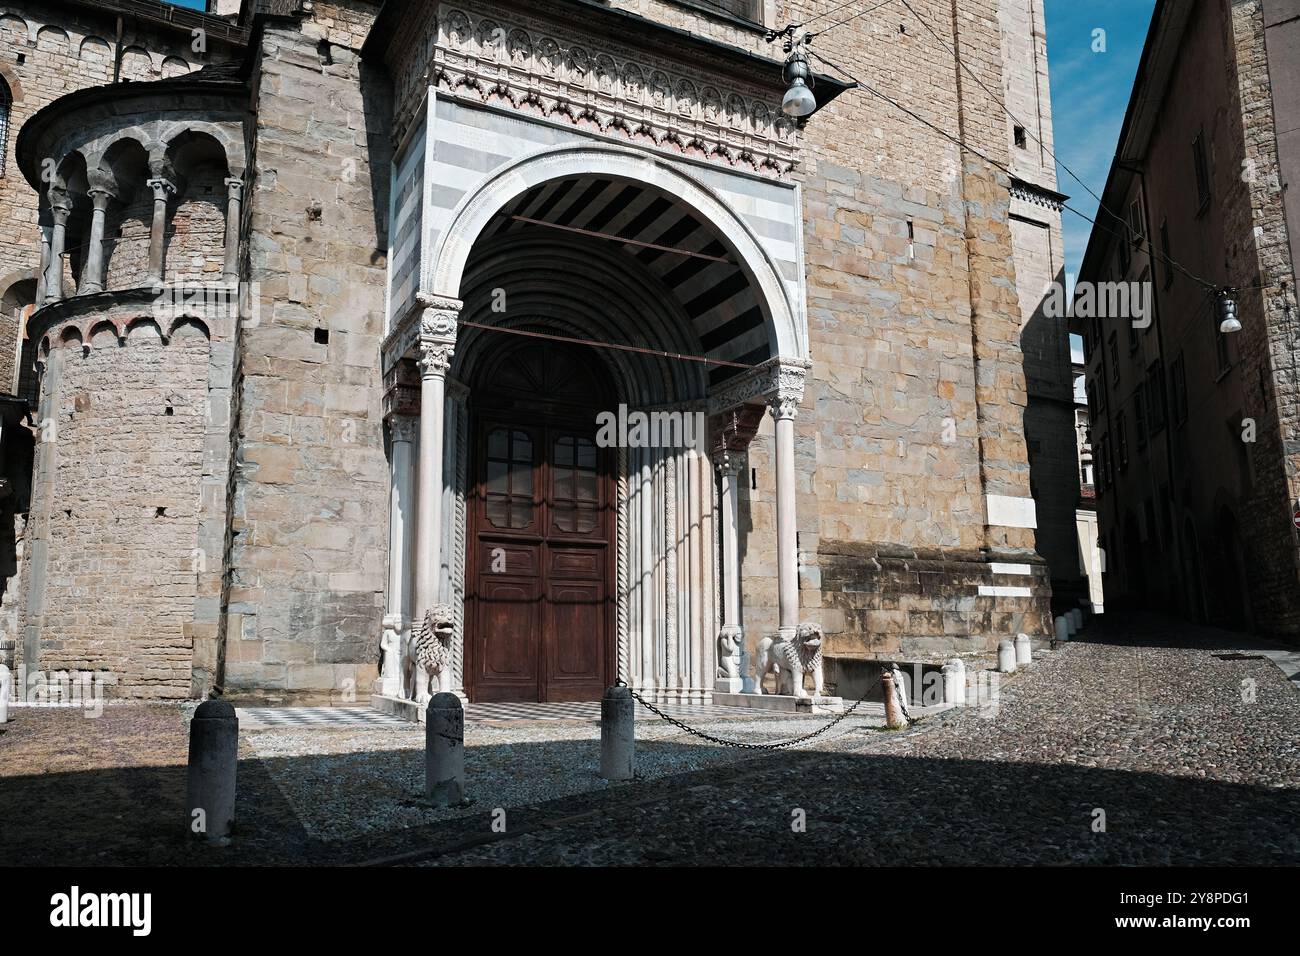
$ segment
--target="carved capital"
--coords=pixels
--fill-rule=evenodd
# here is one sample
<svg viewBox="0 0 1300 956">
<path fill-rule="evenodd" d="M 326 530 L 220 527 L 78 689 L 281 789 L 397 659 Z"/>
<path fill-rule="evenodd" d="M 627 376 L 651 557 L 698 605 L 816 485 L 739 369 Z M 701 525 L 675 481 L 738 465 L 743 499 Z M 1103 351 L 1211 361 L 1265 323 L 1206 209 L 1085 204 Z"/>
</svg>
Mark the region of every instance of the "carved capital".
<svg viewBox="0 0 1300 956">
<path fill-rule="evenodd" d="M 419 432 L 419 419 L 415 416 L 403 414 L 394 414 L 389 416 L 388 423 L 390 434 L 393 442 L 400 442 L 413 443 L 417 440 Z"/>
<path fill-rule="evenodd" d="M 779 420 L 792 419 L 796 417 L 802 393 L 784 392 L 768 397 L 768 404 L 775 419 Z"/>
<path fill-rule="evenodd" d="M 100 188 L 93 188 L 88 191 L 88 194 L 91 199 L 94 210 L 101 212 L 106 210 L 111 199 L 114 198 L 112 194 L 109 190 Z"/>
<path fill-rule="evenodd" d="M 50 190 L 49 201 L 51 212 L 55 225 L 66 225 L 67 219 L 72 210 L 72 200 L 64 190 Z"/>
<path fill-rule="evenodd" d="M 170 196 L 175 194 L 177 190 L 176 186 L 172 181 L 161 178 L 147 179 L 147 186 L 152 190 L 154 202 L 166 201 Z"/>
<path fill-rule="evenodd" d="M 224 184 L 227 188 L 228 194 L 228 198 L 235 201 L 239 201 L 242 196 L 242 191 L 244 184 L 242 179 L 232 177 L 224 179 Z"/>
<path fill-rule="evenodd" d="M 419 344 L 421 356 L 418 360 L 422 378 L 445 376 L 449 369 L 454 352 L 454 341 L 449 342 L 422 336 Z"/>
<path fill-rule="evenodd" d="M 737 476 L 744 470 L 746 459 L 744 454 L 724 447 L 714 455 L 714 467 L 723 478 L 731 478 Z"/>
<path fill-rule="evenodd" d="M 431 338 L 455 343 L 457 324 L 463 304 L 460 300 L 421 292 L 416 294 L 416 300 L 422 311 L 420 321 L 420 340 Z"/>
<path fill-rule="evenodd" d="M 795 417 L 804 392 L 807 375 L 807 365 L 803 363 L 781 362 L 773 370 L 774 391 L 767 397 L 767 401 L 775 419 L 791 419 Z"/>
</svg>

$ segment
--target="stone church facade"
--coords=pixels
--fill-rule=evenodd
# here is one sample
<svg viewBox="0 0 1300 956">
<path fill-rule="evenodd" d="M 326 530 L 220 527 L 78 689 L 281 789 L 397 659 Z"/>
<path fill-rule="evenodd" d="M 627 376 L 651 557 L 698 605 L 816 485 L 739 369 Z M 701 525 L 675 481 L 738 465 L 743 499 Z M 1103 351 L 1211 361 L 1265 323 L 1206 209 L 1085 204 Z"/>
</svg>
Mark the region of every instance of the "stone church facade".
<svg viewBox="0 0 1300 956">
<path fill-rule="evenodd" d="M 313 699 L 411 695 L 408 641 L 432 608 L 450 633 L 444 686 L 474 700 L 591 700 L 617 678 L 661 700 L 708 700 L 715 686 L 719 635 L 741 639 L 749 685 L 757 641 L 813 621 L 824 629 L 833 678 L 884 660 L 935 662 L 956 654 L 982 655 L 1016 632 L 1048 637 L 1052 578 L 1078 578 L 1070 543 L 1036 515 L 1059 510 L 1071 535 L 1077 494 L 1065 329 L 1045 323 L 1038 302 L 1059 269 L 1059 194 L 1054 191 L 1040 0 L 925 0 L 912 6 L 936 33 L 895 9 L 857 18 L 815 39 L 818 109 L 802 127 L 781 114 L 783 54 L 766 29 L 817 17 L 825 3 L 555 0 L 281 0 L 182 21 L 134 19 L 145 51 L 212 34 L 189 68 L 16 104 L 3 197 L 23 286 L 13 293 L 17 368 L 31 367 L 35 452 L 5 652 L 29 672 L 101 672 L 129 696 Z M 598 414 L 700 424 L 690 441 L 601 440 Z M 58 4 L 69 49 L 114 4 Z M 0 23 L 27 41 L 56 15 L 9 2 Z M 965 150 L 871 92 L 893 97 L 968 144 Z M 1054 369 L 1060 364 L 1066 428 L 1055 436 Z"/>
</svg>

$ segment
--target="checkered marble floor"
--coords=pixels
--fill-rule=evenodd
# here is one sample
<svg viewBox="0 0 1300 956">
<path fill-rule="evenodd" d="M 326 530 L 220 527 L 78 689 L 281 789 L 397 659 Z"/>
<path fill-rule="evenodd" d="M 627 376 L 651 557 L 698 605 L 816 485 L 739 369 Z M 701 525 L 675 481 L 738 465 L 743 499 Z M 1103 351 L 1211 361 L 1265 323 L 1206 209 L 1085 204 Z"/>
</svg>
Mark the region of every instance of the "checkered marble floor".
<svg viewBox="0 0 1300 956">
<path fill-rule="evenodd" d="M 279 727 L 293 727 L 297 728 L 314 727 L 365 726 L 410 726 L 409 723 L 394 715 L 382 713 L 364 705 L 342 707 L 314 706 L 260 707 L 240 707 L 235 710 L 242 729 L 263 729 Z"/>
<path fill-rule="evenodd" d="M 367 706 L 357 705 L 342 707 L 317 706 L 239 707 L 237 713 L 242 729 L 252 729 L 363 726 L 386 727 L 411 727 L 416 726 L 396 716 L 374 710 Z M 548 721 L 571 720 L 599 721 L 600 702 L 591 702 L 541 703 L 531 702 L 470 704 L 466 713 L 466 721 Z M 745 708 L 704 704 L 658 704 L 659 708 L 668 714 L 681 718 L 745 718 L 750 719 L 792 717 L 796 715 Z M 638 705 L 636 719 L 657 719 L 648 710 Z"/>
</svg>

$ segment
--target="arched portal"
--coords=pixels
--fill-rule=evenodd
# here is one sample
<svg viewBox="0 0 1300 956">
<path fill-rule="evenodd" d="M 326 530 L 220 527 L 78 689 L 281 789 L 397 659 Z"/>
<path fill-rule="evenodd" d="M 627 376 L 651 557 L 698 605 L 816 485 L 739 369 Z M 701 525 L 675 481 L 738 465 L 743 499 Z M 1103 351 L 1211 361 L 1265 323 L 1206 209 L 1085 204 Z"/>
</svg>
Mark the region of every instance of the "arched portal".
<svg viewBox="0 0 1300 956">
<path fill-rule="evenodd" d="M 778 567 L 782 628 L 794 629 L 799 608 L 794 513 L 793 420 L 807 367 L 797 254 L 781 237 L 797 235 L 793 223 L 762 222 L 773 204 L 754 201 L 743 216 L 717 191 L 670 163 L 613 147 L 562 147 L 504 164 L 427 223 L 416 308 L 402 306 L 406 253 L 393 252 L 395 325 L 385 345 L 389 429 L 394 451 L 394 516 L 388 627 L 406 627 L 434 605 L 447 604 L 456 622 L 455 662 L 443 685 L 474 700 L 592 700 L 616 677 L 659 699 L 706 701 L 715 688 L 718 630 L 740 626 L 736 500 L 744 450 L 769 404 L 776 420 Z M 574 507 L 598 520 L 562 523 Z"/>
</svg>

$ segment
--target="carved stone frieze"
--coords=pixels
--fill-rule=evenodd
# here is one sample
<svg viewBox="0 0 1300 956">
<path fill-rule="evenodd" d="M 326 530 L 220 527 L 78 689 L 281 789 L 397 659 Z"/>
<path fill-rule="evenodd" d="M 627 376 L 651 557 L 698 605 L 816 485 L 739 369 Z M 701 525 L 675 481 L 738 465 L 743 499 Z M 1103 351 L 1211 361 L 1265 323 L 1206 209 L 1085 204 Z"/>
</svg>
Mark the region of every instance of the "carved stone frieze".
<svg viewBox="0 0 1300 956">
<path fill-rule="evenodd" d="M 525 13 L 512 8 L 476 3 L 472 9 L 442 3 L 436 24 L 425 20 L 423 33 L 409 29 L 396 73 L 396 136 L 399 140 L 413 120 L 427 84 L 437 87 L 440 95 L 507 107 L 525 113 L 775 177 L 786 176 L 798 163 L 798 127 L 779 110 L 779 94 L 758 84 L 722 84 L 716 75 L 660 55 L 574 28 L 572 17 L 540 0 Z"/>
</svg>

